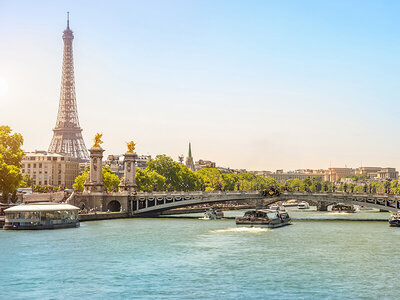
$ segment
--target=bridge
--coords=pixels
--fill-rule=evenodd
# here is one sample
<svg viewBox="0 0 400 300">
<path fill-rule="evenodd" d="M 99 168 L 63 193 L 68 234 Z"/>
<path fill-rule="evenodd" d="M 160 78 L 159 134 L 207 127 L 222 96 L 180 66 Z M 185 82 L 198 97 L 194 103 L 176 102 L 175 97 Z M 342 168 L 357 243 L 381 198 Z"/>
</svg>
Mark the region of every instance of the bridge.
<svg viewBox="0 0 400 300">
<path fill-rule="evenodd" d="M 279 201 L 295 200 L 316 203 L 318 210 L 326 210 L 327 206 L 336 203 L 342 203 L 356 205 L 361 205 L 368 208 L 375 208 L 394 212 L 400 209 L 400 196 L 387 194 L 353 194 L 341 192 L 329 193 L 289 192 L 283 192 L 277 195 L 271 196 L 260 191 L 236 192 L 171 192 L 137 193 L 137 194 L 125 192 L 119 193 L 105 193 L 73 194 L 66 202 L 82 208 L 94 208 L 99 211 L 108 212 L 125 212 L 132 216 L 156 216 L 168 210 L 191 206 L 196 206 L 215 203 L 222 203 L 230 201 L 240 202 L 242 201 L 257 200 L 259 205 L 266 206 Z"/>
<path fill-rule="evenodd" d="M 326 207 L 331 204 L 340 203 L 359 205 L 370 208 L 382 209 L 394 212 L 400 209 L 399 202 L 400 196 L 384 194 L 352 194 L 339 192 L 331 193 L 283 192 L 277 196 L 267 197 L 258 191 L 252 191 L 248 192 L 207 192 L 175 193 L 139 193 L 134 196 L 130 196 L 128 200 L 128 208 L 132 216 L 136 216 L 157 215 L 164 211 L 189 206 L 217 203 L 221 203 L 229 201 L 261 200 L 263 205 L 269 205 L 279 201 L 285 201 L 294 199 L 300 201 L 314 202 Z"/>
</svg>

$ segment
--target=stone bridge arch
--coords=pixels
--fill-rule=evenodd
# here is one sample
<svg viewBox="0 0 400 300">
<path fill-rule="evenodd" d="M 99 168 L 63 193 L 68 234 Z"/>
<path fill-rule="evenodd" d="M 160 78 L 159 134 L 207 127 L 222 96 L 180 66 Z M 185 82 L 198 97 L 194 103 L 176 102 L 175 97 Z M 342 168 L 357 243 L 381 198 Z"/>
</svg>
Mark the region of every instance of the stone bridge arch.
<svg viewBox="0 0 400 300">
<path fill-rule="evenodd" d="M 110 201 L 107 205 L 107 211 L 114 212 L 119 212 L 121 211 L 121 207 L 122 207 L 120 202 L 117 200 L 114 200 Z"/>
</svg>

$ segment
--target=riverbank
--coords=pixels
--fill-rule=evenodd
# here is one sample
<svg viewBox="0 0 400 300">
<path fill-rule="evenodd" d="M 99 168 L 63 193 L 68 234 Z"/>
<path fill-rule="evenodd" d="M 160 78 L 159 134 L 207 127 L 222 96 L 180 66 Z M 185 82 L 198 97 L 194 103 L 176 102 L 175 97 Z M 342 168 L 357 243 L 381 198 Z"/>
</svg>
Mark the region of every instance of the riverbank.
<svg viewBox="0 0 400 300">
<path fill-rule="evenodd" d="M 113 219 L 117 219 L 128 218 L 128 213 L 124 212 L 96 212 L 98 213 L 80 214 L 79 214 L 78 218 L 80 222 L 91 221 L 106 220 Z"/>
</svg>

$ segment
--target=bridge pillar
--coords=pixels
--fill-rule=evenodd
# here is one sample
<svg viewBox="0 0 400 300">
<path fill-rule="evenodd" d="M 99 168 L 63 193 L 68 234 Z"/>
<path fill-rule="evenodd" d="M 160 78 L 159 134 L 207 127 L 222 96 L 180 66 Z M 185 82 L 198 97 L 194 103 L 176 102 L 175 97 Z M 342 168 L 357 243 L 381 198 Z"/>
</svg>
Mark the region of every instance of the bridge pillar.
<svg viewBox="0 0 400 300">
<path fill-rule="evenodd" d="M 104 191 L 104 186 L 102 176 L 102 161 L 103 153 L 105 150 L 100 147 L 93 147 L 89 149 L 90 155 L 90 168 L 89 175 L 86 180 L 84 184 L 84 193 L 96 192 L 100 192 L 100 193 Z"/>
<path fill-rule="evenodd" d="M 120 192 L 125 192 L 134 193 L 136 192 L 135 171 L 136 166 L 135 165 L 136 157 L 137 157 L 136 153 L 132 152 L 128 152 L 124 154 L 124 176 L 121 181 L 119 186 Z"/>
<path fill-rule="evenodd" d="M 327 207 L 328 207 L 327 203 L 323 202 L 317 202 L 317 211 L 327 211 Z"/>
</svg>

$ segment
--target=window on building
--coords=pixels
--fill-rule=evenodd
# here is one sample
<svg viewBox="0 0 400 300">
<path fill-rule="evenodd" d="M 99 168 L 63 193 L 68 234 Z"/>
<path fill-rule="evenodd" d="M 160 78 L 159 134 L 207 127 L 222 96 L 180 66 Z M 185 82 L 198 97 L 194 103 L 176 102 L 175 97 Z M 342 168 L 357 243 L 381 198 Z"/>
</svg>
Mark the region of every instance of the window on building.
<svg viewBox="0 0 400 300">
<path fill-rule="evenodd" d="M 39 168 L 42 168 L 42 163 L 39 163 Z"/>
<path fill-rule="evenodd" d="M 34 163 L 33 166 L 33 168 L 36 168 L 36 163 Z"/>
<path fill-rule="evenodd" d="M 30 168 L 30 163 L 28 163 L 28 168 Z"/>
</svg>

